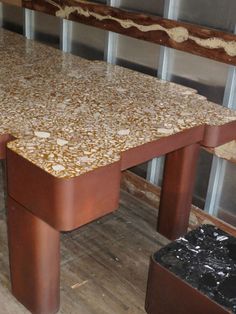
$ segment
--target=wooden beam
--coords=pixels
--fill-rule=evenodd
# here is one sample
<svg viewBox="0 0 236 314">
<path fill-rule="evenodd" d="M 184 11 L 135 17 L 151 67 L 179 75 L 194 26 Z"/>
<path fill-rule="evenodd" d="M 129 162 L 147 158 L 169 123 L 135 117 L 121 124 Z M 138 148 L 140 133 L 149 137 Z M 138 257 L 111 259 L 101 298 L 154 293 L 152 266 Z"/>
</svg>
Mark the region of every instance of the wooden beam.
<svg viewBox="0 0 236 314">
<path fill-rule="evenodd" d="M 159 204 L 161 189 L 158 187 L 148 182 L 142 178 L 129 171 L 124 171 L 122 177 L 121 188 L 125 191 L 139 199 L 141 201 L 153 207 L 157 207 L 157 213 Z M 203 224 L 212 224 L 234 236 L 236 236 L 236 228 L 228 224 L 221 220 L 209 215 L 202 210 L 192 205 L 190 217 L 189 222 L 189 229 L 193 229 L 198 227 Z"/>
<path fill-rule="evenodd" d="M 155 16 L 147 15 L 130 11 L 118 9 L 113 7 L 86 1 L 72 0 L 23 0 L 22 2 L 24 7 L 30 9 L 35 10 L 54 15 L 58 17 L 90 25 L 129 36 L 169 47 L 225 63 L 236 65 L 236 35 L 191 24 L 170 20 Z"/>
<path fill-rule="evenodd" d="M 12 5 L 21 7 L 22 5 L 22 1 L 20 0 L 1 0 L 2 3 Z"/>
</svg>

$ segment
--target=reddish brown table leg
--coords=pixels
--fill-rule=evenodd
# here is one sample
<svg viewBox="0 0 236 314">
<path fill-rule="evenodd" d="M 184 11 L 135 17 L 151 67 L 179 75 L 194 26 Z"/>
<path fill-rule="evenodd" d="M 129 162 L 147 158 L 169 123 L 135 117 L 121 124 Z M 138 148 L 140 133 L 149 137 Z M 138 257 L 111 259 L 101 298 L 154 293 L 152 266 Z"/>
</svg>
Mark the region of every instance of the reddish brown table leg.
<svg viewBox="0 0 236 314">
<path fill-rule="evenodd" d="M 15 297 L 28 309 L 34 313 L 47 314 L 56 313 L 59 308 L 59 288 L 60 266 L 60 244 L 59 240 L 60 236 L 59 232 L 54 229 L 40 219 L 32 214 L 19 204 L 9 197 L 8 202 L 8 233 L 12 291 Z"/>
<path fill-rule="evenodd" d="M 168 154 L 166 158 L 160 205 L 158 219 L 158 232 L 170 239 L 173 240 L 186 233 L 188 225 L 193 189 L 195 181 L 195 175 L 199 152 L 200 144 L 193 144 Z"/>
</svg>

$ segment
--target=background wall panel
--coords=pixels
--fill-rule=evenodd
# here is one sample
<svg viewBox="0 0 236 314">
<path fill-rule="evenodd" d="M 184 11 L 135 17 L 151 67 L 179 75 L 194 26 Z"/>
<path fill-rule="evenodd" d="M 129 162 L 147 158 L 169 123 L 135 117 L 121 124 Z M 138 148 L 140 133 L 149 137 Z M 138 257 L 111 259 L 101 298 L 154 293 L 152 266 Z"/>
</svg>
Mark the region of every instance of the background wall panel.
<svg viewBox="0 0 236 314">
<path fill-rule="evenodd" d="M 4 4 L 2 4 L 2 26 L 7 29 L 10 30 L 14 31 L 18 33 L 23 34 L 24 24 L 24 9 L 21 8 L 16 6 Z"/>
<path fill-rule="evenodd" d="M 127 0 L 121 0 L 121 8 L 132 10 L 139 11 L 147 13 L 150 13 L 154 15 L 158 15 L 163 16 L 164 6 L 164 0 L 158 0 L 160 1 L 154 0 L 145 1 Z"/>
<path fill-rule="evenodd" d="M 122 35 L 118 35 L 117 56 L 118 61 L 116 62 L 119 64 L 131 68 L 156 76 L 157 74 L 159 55 L 160 57 L 160 46 L 125 36 Z"/>
<path fill-rule="evenodd" d="M 72 22 L 71 48 L 71 52 L 85 58 L 90 59 L 104 59 L 104 52 L 106 45 L 106 41 L 107 31 L 102 30 L 97 28 L 74 22 Z"/>
<path fill-rule="evenodd" d="M 37 12 L 34 12 L 34 26 L 33 24 L 34 39 L 48 44 L 53 46 L 57 48 L 59 48 L 60 44 L 60 25 L 61 21 L 57 18 L 56 17 L 41 13 Z"/>
<path fill-rule="evenodd" d="M 219 201 L 218 205 L 215 210 L 214 215 L 215 215 L 229 223 L 230 223 L 236 226 L 236 199 L 235 195 L 236 181 L 236 167 L 235 165 L 231 163 L 227 163 L 226 165 L 225 174 L 223 180 L 222 190 L 220 191 L 219 196 Z"/>
<path fill-rule="evenodd" d="M 193 0 L 176 0 L 180 2 L 180 9 L 179 20 L 187 22 L 195 23 L 197 24 L 215 28 L 216 29 L 234 32 L 234 28 L 236 23 L 236 4 L 235 0 L 197 0 L 199 1 Z"/>
</svg>

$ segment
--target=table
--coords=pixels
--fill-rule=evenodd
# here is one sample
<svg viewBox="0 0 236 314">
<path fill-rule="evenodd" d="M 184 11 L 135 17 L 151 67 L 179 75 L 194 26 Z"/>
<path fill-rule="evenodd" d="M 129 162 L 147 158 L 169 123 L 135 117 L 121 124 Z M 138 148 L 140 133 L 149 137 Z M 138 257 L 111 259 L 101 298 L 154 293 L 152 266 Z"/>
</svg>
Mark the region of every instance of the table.
<svg viewBox="0 0 236 314">
<path fill-rule="evenodd" d="M 8 214 L 8 231 L 12 290 L 17 299 L 34 313 L 55 313 L 59 309 L 60 239 L 60 231 L 69 231 L 115 210 L 118 206 L 121 171 L 163 154 L 167 154 L 158 225 L 158 230 L 170 238 L 174 238 L 184 233 L 187 227 L 196 167 L 200 145 L 214 147 L 229 141 L 235 138 L 236 124 L 236 113 L 208 101 L 191 89 L 100 61 L 89 61 L 25 39 L 23 36 L 0 30 L 0 111 L 0 139 L 1 157 L 6 159 L 7 164 Z"/>
</svg>

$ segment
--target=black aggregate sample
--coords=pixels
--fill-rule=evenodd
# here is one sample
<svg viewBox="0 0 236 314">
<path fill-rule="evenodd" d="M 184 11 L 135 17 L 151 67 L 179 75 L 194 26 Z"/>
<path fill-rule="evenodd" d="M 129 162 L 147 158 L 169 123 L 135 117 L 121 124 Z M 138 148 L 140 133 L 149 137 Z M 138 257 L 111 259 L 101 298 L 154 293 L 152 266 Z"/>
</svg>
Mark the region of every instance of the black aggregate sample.
<svg viewBox="0 0 236 314">
<path fill-rule="evenodd" d="M 154 254 L 154 259 L 164 267 L 175 274 L 210 298 L 234 313 L 236 313 L 236 238 L 217 228 L 211 225 L 204 225 L 190 232 L 186 236 L 171 243 Z"/>
</svg>

